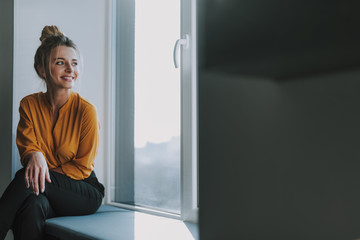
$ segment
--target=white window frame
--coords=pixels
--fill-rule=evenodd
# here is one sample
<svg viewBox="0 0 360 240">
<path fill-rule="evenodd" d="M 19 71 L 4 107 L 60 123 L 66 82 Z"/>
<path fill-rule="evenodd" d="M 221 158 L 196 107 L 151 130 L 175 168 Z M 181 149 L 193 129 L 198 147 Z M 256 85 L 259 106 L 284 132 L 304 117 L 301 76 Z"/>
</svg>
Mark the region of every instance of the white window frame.
<svg viewBox="0 0 360 240">
<path fill-rule="evenodd" d="M 111 201 L 111 177 L 115 164 L 115 131 L 115 115 L 116 111 L 115 106 L 116 56 L 116 0 L 108 0 L 108 18 L 107 36 L 109 36 L 107 49 L 108 57 L 107 61 L 108 71 L 106 90 L 107 90 L 106 109 L 107 116 L 104 130 L 106 135 L 106 158 L 105 162 L 106 166 L 105 183 L 106 191 L 104 203 L 124 208 L 177 219 L 198 223 L 198 160 L 197 115 L 197 79 L 196 36 L 196 0 L 181 0 L 181 26 L 180 33 L 181 37 L 189 36 L 189 43 L 188 48 L 180 48 L 181 54 L 180 66 L 181 90 L 181 191 L 181 214 L 179 215 L 142 207 L 119 203 Z"/>
<path fill-rule="evenodd" d="M 182 48 L 181 57 L 181 129 L 182 139 L 181 146 L 182 150 L 181 163 L 181 218 L 185 221 L 198 222 L 198 143 L 197 90 L 197 55 L 196 6 L 196 0 L 181 0 L 181 35 L 183 39 L 187 34 L 189 37 L 189 45 L 187 49 Z"/>
</svg>

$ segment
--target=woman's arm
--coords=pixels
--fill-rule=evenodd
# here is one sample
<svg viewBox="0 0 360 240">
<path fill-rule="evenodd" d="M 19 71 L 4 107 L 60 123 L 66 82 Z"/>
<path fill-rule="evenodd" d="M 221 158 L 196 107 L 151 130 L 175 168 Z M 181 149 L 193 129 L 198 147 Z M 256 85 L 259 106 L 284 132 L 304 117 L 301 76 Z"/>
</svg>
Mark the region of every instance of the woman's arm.
<svg viewBox="0 0 360 240">
<path fill-rule="evenodd" d="M 78 150 L 74 159 L 61 165 L 62 171 L 68 176 L 74 179 L 83 179 L 89 177 L 92 171 L 94 166 L 94 162 L 97 152 L 98 148 L 99 136 L 99 123 L 97 115 L 96 108 L 92 105 L 87 105 L 84 110 L 81 122 L 80 135 Z"/>
<path fill-rule="evenodd" d="M 46 160 L 41 152 L 34 152 L 30 154 L 29 154 L 26 160 L 25 180 L 26 186 L 27 188 L 31 187 L 36 195 L 39 195 L 39 190 L 44 193 L 45 189 L 45 180 L 50 183 L 51 182 L 50 178 L 49 171 Z"/>
<path fill-rule="evenodd" d="M 29 159 L 29 154 L 36 152 L 42 152 L 42 151 L 37 141 L 33 123 L 32 120 L 30 108 L 29 103 L 25 97 L 20 103 L 19 111 L 20 119 L 17 127 L 17 131 L 16 142 L 19 152 L 22 164 L 25 168 Z"/>
<path fill-rule="evenodd" d="M 27 100 L 23 99 L 20 103 L 19 111 L 20 115 L 20 119 L 17 130 L 17 136 L 16 141 L 19 151 L 21 158 L 22 165 L 26 168 L 25 175 L 25 183 L 28 188 L 31 187 L 34 193 L 38 195 L 40 190 L 42 193 L 45 189 L 45 180 L 49 182 L 51 181 L 47 164 L 46 160 L 37 142 L 31 117 L 30 116 L 29 106 Z"/>
</svg>

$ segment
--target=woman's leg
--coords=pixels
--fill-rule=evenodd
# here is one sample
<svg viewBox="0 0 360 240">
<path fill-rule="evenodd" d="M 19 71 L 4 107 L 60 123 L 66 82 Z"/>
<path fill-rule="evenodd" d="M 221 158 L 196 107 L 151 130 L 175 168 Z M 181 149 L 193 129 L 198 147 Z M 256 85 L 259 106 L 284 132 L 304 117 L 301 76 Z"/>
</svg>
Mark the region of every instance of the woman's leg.
<svg viewBox="0 0 360 240">
<path fill-rule="evenodd" d="M 62 174 L 50 171 L 51 183 L 46 183 L 45 191 L 42 195 L 46 197 L 56 216 L 75 215 L 81 215 L 94 213 L 101 204 L 103 197 L 97 189 L 85 182 L 72 179 Z M 31 196 L 35 196 L 31 189 L 27 189 L 25 185 L 24 169 L 20 169 L 17 173 L 15 177 L 6 190 L 0 200 L 0 239 L 4 239 L 8 230 L 9 230 L 15 219 L 18 211 L 30 195 Z M 23 229 L 20 231 L 24 231 L 27 229 Z"/>
<path fill-rule="evenodd" d="M 44 238 L 44 234 L 43 230 L 44 228 L 45 220 L 54 216 L 54 213 L 48 200 L 45 196 L 41 194 L 38 196 L 32 194 L 25 200 L 23 204 L 18 211 L 12 227 L 14 235 L 14 240 L 36 240 Z"/>
<path fill-rule="evenodd" d="M 44 195 L 47 197 L 54 211 L 57 216 L 62 216 L 83 215 L 95 213 L 100 206 L 102 202 L 103 197 L 99 191 L 94 187 L 86 182 L 72 179 L 62 174 L 56 172 L 50 171 L 51 184 L 46 182 Z"/>
<path fill-rule="evenodd" d="M 18 211 L 26 199 L 31 195 L 34 195 L 31 189 L 26 188 L 24 174 L 25 170 L 21 169 L 16 173 L 15 177 L 6 189 L 1 198 L 0 199 L 0 240 L 4 239 L 8 231 L 11 227 Z"/>
</svg>

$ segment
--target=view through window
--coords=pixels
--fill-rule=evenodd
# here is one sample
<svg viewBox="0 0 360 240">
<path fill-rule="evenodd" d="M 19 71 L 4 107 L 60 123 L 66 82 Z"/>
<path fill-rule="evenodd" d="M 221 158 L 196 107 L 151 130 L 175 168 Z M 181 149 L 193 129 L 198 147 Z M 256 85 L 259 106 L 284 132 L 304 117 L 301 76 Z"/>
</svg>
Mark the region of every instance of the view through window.
<svg viewBox="0 0 360 240">
<path fill-rule="evenodd" d="M 135 204 L 154 207 L 173 212 L 180 212 L 180 71 L 174 68 L 172 60 L 172 51 L 175 41 L 180 35 L 180 0 L 174 0 L 136 0 L 135 5 L 135 103 L 134 111 L 135 121 L 134 127 L 135 165 Z"/>
</svg>

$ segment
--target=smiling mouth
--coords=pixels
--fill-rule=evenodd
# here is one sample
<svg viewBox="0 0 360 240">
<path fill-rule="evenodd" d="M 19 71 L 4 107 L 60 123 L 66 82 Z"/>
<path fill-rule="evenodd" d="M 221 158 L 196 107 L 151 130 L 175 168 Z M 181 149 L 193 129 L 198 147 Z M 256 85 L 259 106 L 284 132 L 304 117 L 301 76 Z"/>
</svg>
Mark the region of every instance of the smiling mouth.
<svg viewBox="0 0 360 240">
<path fill-rule="evenodd" d="M 66 81 L 73 81 L 74 79 L 75 78 L 70 76 L 66 76 L 64 77 L 60 77 Z"/>
</svg>

